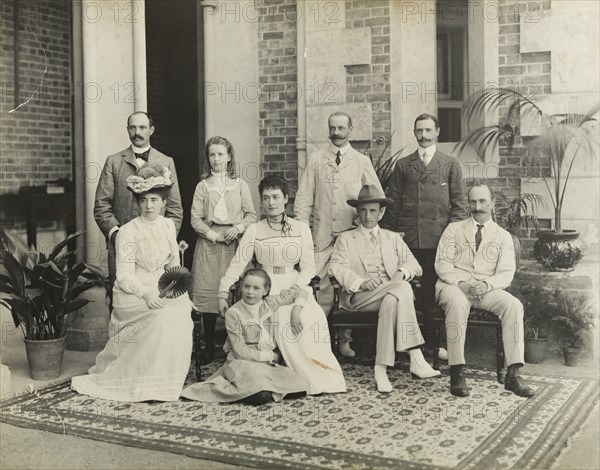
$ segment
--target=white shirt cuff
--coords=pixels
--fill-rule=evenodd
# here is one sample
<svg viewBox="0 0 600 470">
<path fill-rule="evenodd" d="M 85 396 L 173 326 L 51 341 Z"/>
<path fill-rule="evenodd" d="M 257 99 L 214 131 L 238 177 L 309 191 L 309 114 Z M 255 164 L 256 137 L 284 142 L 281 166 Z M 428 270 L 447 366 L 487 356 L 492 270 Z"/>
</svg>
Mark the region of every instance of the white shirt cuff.
<svg viewBox="0 0 600 470">
<path fill-rule="evenodd" d="M 111 237 L 114 232 L 118 231 L 120 227 L 119 226 L 115 226 L 109 231 L 107 239 L 108 237 L 109 241 Z"/>
<path fill-rule="evenodd" d="M 413 276 L 411 274 L 406 268 L 402 267 L 400 267 L 399 270 L 400 271 L 403 273 L 406 281 L 410 281 L 411 280 Z"/>
<path fill-rule="evenodd" d="M 360 291 L 360 287 L 365 280 L 366 282 L 366 279 L 358 278 L 351 284 L 349 291 L 354 293 Z"/>
<path fill-rule="evenodd" d="M 220 235 L 216 232 L 212 230 L 209 230 L 206 234 L 206 238 L 208 239 L 214 243 L 216 243 L 216 241 L 219 236 Z"/>
</svg>

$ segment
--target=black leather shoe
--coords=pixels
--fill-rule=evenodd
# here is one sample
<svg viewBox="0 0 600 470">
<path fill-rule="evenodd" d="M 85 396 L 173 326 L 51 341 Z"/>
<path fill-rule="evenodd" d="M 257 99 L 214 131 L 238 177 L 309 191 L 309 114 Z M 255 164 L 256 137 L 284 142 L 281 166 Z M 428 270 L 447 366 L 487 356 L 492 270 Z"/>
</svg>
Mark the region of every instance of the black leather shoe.
<svg viewBox="0 0 600 470">
<path fill-rule="evenodd" d="M 202 351 L 201 358 L 201 365 L 205 365 L 209 364 L 214 361 L 215 357 L 215 344 L 213 343 L 211 344 L 207 344 L 205 349 Z"/>
<path fill-rule="evenodd" d="M 531 388 L 525 385 L 521 377 L 511 374 L 507 374 L 505 381 L 505 389 L 512 392 L 518 396 L 527 398 L 531 397 L 535 395 L 535 391 Z"/>
<path fill-rule="evenodd" d="M 469 389 L 466 384 L 464 376 L 464 365 L 451 366 L 450 376 L 451 374 L 451 394 L 455 396 L 462 397 L 468 397 L 470 394 Z"/>
</svg>

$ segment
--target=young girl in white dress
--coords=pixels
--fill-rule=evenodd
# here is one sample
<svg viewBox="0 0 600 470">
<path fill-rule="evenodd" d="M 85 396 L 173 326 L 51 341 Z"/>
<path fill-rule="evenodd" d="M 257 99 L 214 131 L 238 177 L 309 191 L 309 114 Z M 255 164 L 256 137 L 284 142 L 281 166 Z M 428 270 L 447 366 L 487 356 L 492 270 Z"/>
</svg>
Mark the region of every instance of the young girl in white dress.
<svg viewBox="0 0 600 470">
<path fill-rule="evenodd" d="M 113 310 L 109 325 L 109 341 L 96 358 L 96 362 L 87 375 L 72 378 L 72 388 L 79 393 L 109 400 L 135 402 L 151 400 L 172 401 L 179 399 L 190 364 L 193 323 L 191 319 L 192 304 L 187 293 L 173 299 L 159 298 L 158 280 L 166 268 L 180 265 L 175 226 L 171 220 L 160 215 L 161 209 L 165 206 L 169 189 L 172 184 L 169 170 L 164 167 L 146 167 L 127 179 L 127 188 L 134 192 L 140 211 L 140 216 L 119 228 L 116 243 L 116 280 L 113 292 Z"/>
<path fill-rule="evenodd" d="M 243 234 L 248 226 L 256 220 L 256 215 L 248 186 L 245 182 L 236 176 L 235 152 L 230 142 L 222 137 L 216 136 L 210 138 L 206 144 L 203 174 L 196 188 L 191 209 L 191 224 L 198 235 L 193 262 L 193 285 L 191 295 L 196 308 L 203 313 L 203 317 L 206 345 L 205 363 L 213 361 L 215 350 L 215 326 L 218 312 L 217 299 L 219 283 L 236 251 L 239 237 Z"/>
<path fill-rule="evenodd" d="M 327 319 L 322 309 L 314 299 L 309 283 L 315 275 L 313 240 L 308 225 L 289 218 L 285 212 L 289 194 L 289 185 L 285 179 L 277 175 L 264 177 L 259 186 L 259 191 L 267 218 L 249 226 L 241 240 L 235 256 L 221 281 L 219 291 L 219 312 L 223 314 L 228 307 L 227 298 L 231 285 L 236 282 L 254 256 L 263 269 L 268 273 L 272 281 L 271 295 L 289 296 L 297 289 L 305 289 L 309 294 L 306 304 L 300 313 L 287 306 L 280 307 L 275 315 L 277 326 L 275 333 L 275 341 L 281 352 L 286 365 L 299 374 L 308 383 L 307 394 L 346 392 L 346 387 L 343 372 L 331 350 Z M 294 268 L 298 263 L 299 271 Z"/>
<path fill-rule="evenodd" d="M 243 276 L 241 282 L 242 299 L 227 310 L 224 318 L 228 336 L 224 349 L 227 354 L 227 362 L 206 381 L 194 384 L 184 390 L 182 397 L 207 402 L 241 402 L 254 405 L 261 405 L 271 401 L 279 401 L 288 394 L 298 395 L 306 392 L 306 383 L 299 375 L 287 367 L 280 365 L 281 357 L 277 351 L 274 338 L 276 326 L 273 322 L 274 314 L 284 299 L 276 297 L 268 297 L 271 281 L 266 272 L 261 269 L 249 269 Z M 306 301 L 306 296 L 299 295 L 294 300 L 293 309 L 300 312 Z"/>
</svg>

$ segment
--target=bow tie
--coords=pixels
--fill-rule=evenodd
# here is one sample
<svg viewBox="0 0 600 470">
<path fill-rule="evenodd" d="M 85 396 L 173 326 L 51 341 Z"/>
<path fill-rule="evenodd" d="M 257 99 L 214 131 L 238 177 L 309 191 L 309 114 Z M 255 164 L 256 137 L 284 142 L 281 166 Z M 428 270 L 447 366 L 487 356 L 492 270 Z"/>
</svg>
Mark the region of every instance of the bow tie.
<svg viewBox="0 0 600 470">
<path fill-rule="evenodd" d="M 147 162 L 148 160 L 149 150 L 146 151 L 141 153 L 134 153 L 136 159 L 141 159 Z"/>
</svg>

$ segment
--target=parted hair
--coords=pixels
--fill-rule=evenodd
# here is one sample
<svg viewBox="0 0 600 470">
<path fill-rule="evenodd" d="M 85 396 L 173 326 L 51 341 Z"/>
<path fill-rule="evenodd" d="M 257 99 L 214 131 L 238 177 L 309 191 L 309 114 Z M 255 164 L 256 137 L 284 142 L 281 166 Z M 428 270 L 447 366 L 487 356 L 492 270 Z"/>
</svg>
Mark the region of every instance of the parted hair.
<svg viewBox="0 0 600 470">
<path fill-rule="evenodd" d="M 271 280 L 267 272 L 260 268 L 254 268 L 246 271 L 243 275 L 241 280 L 240 285 L 242 285 L 247 276 L 253 276 L 260 277 L 264 282 L 266 291 L 264 297 L 268 296 L 270 291 L 271 285 Z"/>
<path fill-rule="evenodd" d="M 235 152 L 232 144 L 226 138 L 219 136 L 214 136 L 209 138 L 205 146 L 204 161 L 201 178 L 201 180 L 205 179 L 211 176 L 212 169 L 209 158 L 209 150 L 211 145 L 221 145 L 225 147 L 230 158 L 226 170 L 229 177 L 233 179 L 237 178 L 235 158 Z"/>
</svg>

